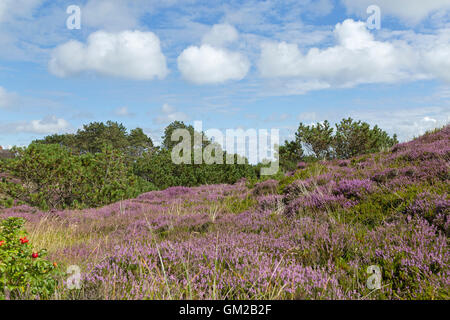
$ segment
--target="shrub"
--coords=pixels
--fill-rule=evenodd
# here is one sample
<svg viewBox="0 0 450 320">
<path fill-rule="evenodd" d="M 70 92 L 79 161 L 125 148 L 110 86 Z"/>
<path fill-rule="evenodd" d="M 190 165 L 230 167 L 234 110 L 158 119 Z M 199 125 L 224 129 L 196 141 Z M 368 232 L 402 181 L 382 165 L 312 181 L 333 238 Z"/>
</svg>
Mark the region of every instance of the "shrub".
<svg viewBox="0 0 450 320">
<path fill-rule="evenodd" d="M 330 124 L 326 119 L 323 123 L 318 123 L 314 126 L 306 126 L 301 122 L 296 133 L 296 140 L 299 144 L 304 146 L 309 152 L 314 154 L 317 159 L 321 159 L 330 158 L 332 155 L 332 151 L 331 149 L 333 141 L 333 129 Z"/>
<path fill-rule="evenodd" d="M 101 153 L 93 154 L 89 153 L 79 156 L 71 153 L 68 148 L 55 144 L 41 144 L 35 143 L 26 148 L 16 149 L 18 156 L 8 164 L 7 170 L 15 177 L 19 179 L 19 183 L 7 186 L 7 192 L 16 199 L 22 200 L 31 205 L 46 210 L 55 208 L 94 207 L 105 205 L 109 203 L 136 196 L 141 193 L 153 189 L 150 185 L 132 174 L 125 155 L 121 151 L 113 150 L 111 146 L 105 145 Z"/>
<path fill-rule="evenodd" d="M 27 238 L 27 233 L 23 228 L 24 222 L 24 218 L 9 218 L 2 221 L 0 227 L 0 299 L 8 298 L 13 299 L 26 297 L 39 298 L 49 298 L 55 291 L 57 284 L 56 278 L 58 274 L 56 263 L 52 263 L 43 258 L 46 254 L 46 250 L 42 249 L 34 252 Z"/>
<path fill-rule="evenodd" d="M 259 205 L 259 208 L 263 211 L 270 210 L 275 211 L 281 210 L 283 207 L 283 202 L 282 204 L 283 196 L 281 195 L 274 194 L 271 194 L 267 195 L 263 195 L 256 198 L 257 201 Z"/>
<path fill-rule="evenodd" d="M 354 121 L 350 118 L 344 119 L 338 124 L 336 124 L 336 132 L 333 141 L 333 146 L 337 158 L 343 159 L 347 159 L 354 156 L 381 151 L 383 149 L 391 147 L 398 143 L 396 136 L 395 134 L 392 138 L 384 131 L 377 126 L 375 126 L 371 129 L 369 123 L 358 121 Z"/>
<path fill-rule="evenodd" d="M 269 179 L 256 184 L 253 190 L 254 195 L 261 195 L 272 194 L 277 193 L 278 181 L 273 179 Z"/>
<path fill-rule="evenodd" d="M 372 129 L 368 123 L 359 121 L 355 121 L 351 118 L 347 118 L 336 124 L 336 132 L 327 120 L 318 123 L 314 125 L 305 125 L 301 122 L 296 133 L 295 132 L 296 140 L 291 142 L 287 141 L 280 148 L 281 167 L 286 170 L 294 170 L 293 164 L 297 161 L 308 159 L 303 154 L 303 147 L 316 159 L 346 159 L 360 155 L 378 152 L 391 147 L 398 143 L 395 133 L 392 137 L 375 125 Z"/>
<path fill-rule="evenodd" d="M 236 182 L 243 178 L 256 178 L 256 174 L 253 166 L 247 163 L 243 164 L 236 164 L 230 165 L 225 163 L 221 164 L 177 164 L 172 162 L 170 150 L 163 149 L 155 153 L 149 153 L 145 154 L 134 163 L 133 168 L 135 174 L 160 189 L 164 189 L 174 186 L 186 186 L 190 187 L 208 184 L 219 184 L 226 183 L 231 184 Z M 192 161 L 194 156 L 192 152 Z M 226 155 L 224 152 L 224 160 Z"/>
<path fill-rule="evenodd" d="M 282 169 L 286 171 L 291 171 L 296 169 L 299 159 L 303 157 L 303 150 L 301 144 L 297 141 L 289 141 L 285 140 L 284 145 L 279 145 L 279 164 Z"/>
</svg>

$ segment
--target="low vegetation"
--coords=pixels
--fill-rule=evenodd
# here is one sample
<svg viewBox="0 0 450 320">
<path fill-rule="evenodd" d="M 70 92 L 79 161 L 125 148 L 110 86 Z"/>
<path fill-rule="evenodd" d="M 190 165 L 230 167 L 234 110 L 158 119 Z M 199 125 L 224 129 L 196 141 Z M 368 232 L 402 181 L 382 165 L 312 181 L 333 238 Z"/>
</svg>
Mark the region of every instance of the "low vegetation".
<svg viewBox="0 0 450 320">
<path fill-rule="evenodd" d="M 232 183 L 220 183 L 197 186 L 174 186 L 141 194 L 131 199 L 118 201 L 98 208 L 78 208 L 46 211 L 26 204 L 0 209 L 0 218 L 4 225 L 15 222 L 11 218 L 24 218 L 32 247 L 48 249 L 47 266 L 57 261 L 56 271 L 67 271 L 68 266 L 77 265 L 81 271 L 81 285 L 79 289 L 69 289 L 64 281 L 69 275 L 51 275 L 58 282 L 47 291 L 23 294 L 18 298 L 67 299 L 449 299 L 449 267 L 450 200 L 448 196 L 448 165 L 450 158 L 450 125 L 409 142 L 387 147 L 394 141 L 378 144 L 368 143 L 364 150 L 329 148 L 330 152 L 318 152 L 322 160 L 301 156 L 292 171 L 266 179 L 249 178 Z M 63 159 L 73 157 L 87 158 L 86 171 L 91 161 L 107 162 L 108 151 L 92 154 L 73 155 L 65 149 Z M 381 270 L 381 287 L 374 289 L 366 284 L 375 265 Z M 20 156 L 7 164 L 8 169 L 34 154 L 42 146 L 31 146 Z M 148 183 L 154 180 L 141 174 L 133 167 L 128 176 L 124 174 L 120 179 L 128 179 L 134 175 Z M 58 159 L 59 149 L 50 143 L 47 151 L 54 150 L 53 159 Z M 0 241 L 10 242 L 14 238 L 1 231 Z M 8 248 L 0 245 L 0 257 L 11 254 Z M 28 176 L 20 176 L 22 188 L 27 187 Z M 111 173 L 112 177 L 128 166 L 124 165 Z M 144 161 L 138 158 L 133 164 L 139 168 Z M 65 185 L 55 172 L 55 180 L 61 186 Z M 90 192 L 104 194 L 93 186 Z M 24 263 L 33 262 L 26 253 Z M 14 177 L 8 176 L 4 178 L 9 184 Z M 194 180 L 199 184 L 209 183 L 202 180 Z M 343 141 L 335 135 L 332 141 Z M 350 154 L 354 156 L 348 159 L 340 159 Z M 31 188 L 30 194 L 40 191 Z"/>
</svg>

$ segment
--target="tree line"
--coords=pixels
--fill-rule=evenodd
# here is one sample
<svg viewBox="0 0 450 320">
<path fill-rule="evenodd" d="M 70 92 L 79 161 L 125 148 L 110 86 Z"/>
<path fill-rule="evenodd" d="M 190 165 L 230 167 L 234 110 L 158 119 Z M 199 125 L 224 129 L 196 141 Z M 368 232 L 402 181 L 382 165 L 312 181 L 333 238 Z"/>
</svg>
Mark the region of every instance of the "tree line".
<svg viewBox="0 0 450 320">
<path fill-rule="evenodd" d="M 194 186 L 206 184 L 234 183 L 243 178 L 257 181 L 262 164 L 252 165 L 245 159 L 244 164 L 237 164 L 237 154 L 233 165 L 226 164 L 227 152 L 223 152 L 224 164 L 174 164 L 171 159 L 171 151 L 178 142 L 171 139 L 174 129 L 186 129 L 191 133 L 192 141 L 191 145 L 194 149 L 194 127 L 176 120 L 165 128 L 161 146 L 155 146 L 151 138 L 139 127 L 129 131 L 120 123 L 108 121 L 88 123 L 75 133 L 69 134 L 54 134 L 33 142 L 27 147 L 9 150 L 15 157 L 11 159 L 0 159 L 0 173 L 4 173 L 0 181 L 0 206 L 25 203 L 45 209 L 54 209 L 96 207 L 124 199 L 132 198 L 147 191 L 164 189 L 173 186 Z M 280 175 L 287 171 L 295 170 L 298 162 L 338 158 L 343 159 L 388 148 L 397 143 L 396 136 L 391 137 L 377 126 L 372 128 L 366 123 L 348 118 L 336 125 L 336 132 L 327 121 L 309 126 L 300 123 L 294 141 L 287 141 L 279 147 Z M 203 148 L 214 142 L 201 132 Z"/>
<path fill-rule="evenodd" d="M 280 165 L 285 171 L 294 170 L 299 161 L 307 161 L 342 159 L 348 159 L 360 155 L 377 152 L 389 148 L 398 143 L 396 133 L 392 137 L 376 125 L 372 129 L 368 123 L 360 121 L 354 121 L 352 118 L 342 119 L 337 125 L 336 123 L 335 130 L 327 120 L 311 125 L 307 125 L 300 123 L 295 135 L 295 139 L 291 141 L 286 141 L 279 148 L 279 153 Z"/>
</svg>

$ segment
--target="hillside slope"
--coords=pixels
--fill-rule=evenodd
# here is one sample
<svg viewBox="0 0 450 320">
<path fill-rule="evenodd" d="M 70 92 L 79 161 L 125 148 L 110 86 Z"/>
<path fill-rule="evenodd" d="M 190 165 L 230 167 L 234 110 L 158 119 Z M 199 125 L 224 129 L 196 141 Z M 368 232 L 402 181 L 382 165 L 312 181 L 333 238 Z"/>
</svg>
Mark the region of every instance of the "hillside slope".
<svg viewBox="0 0 450 320">
<path fill-rule="evenodd" d="M 299 170 L 280 180 L 267 180 L 250 188 L 243 182 L 232 185 L 217 185 L 192 188 L 178 187 L 144 194 L 135 199 L 124 201 L 98 209 L 44 212 L 25 206 L 1 210 L 0 217 L 21 216 L 27 218 L 33 246 L 48 248 L 51 259 L 64 268 L 69 265 L 79 265 L 83 274 L 83 287 L 76 293 L 70 292 L 61 285 L 60 293 L 65 298 L 92 299 L 171 299 L 381 299 L 448 299 L 450 285 L 448 240 L 449 232 L 449 194 L 450 125 L 441 130 L 396 146 L 390 151 L 345 160 L 299 165 Z M 371 265 L 381 269 L 381 289 L 375 290 L 367 284 Z"/>
</svg>

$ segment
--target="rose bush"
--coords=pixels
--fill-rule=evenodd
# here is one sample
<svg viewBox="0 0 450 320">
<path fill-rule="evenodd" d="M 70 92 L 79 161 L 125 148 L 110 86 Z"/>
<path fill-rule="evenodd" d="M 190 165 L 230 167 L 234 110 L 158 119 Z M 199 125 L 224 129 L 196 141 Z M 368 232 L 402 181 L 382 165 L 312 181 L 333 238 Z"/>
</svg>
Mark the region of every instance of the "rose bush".
<svg viewBox="0 0 450 320">
<path fill-rule="evenodd" d="M 46 250 L 42 249 L 38 251 L 34 251 L 25 231 L 23 227 L 25 220 L 22 218 L 11 217 L 0 222 L 0 299 L 15 299 L 23 297 L 33 297 L 37 299 L 48 298 L 54 293 L 57 285 L 58 270 L 55 264 L 50 262 L 44 258 L 46 254 Z"/>
</svg>

